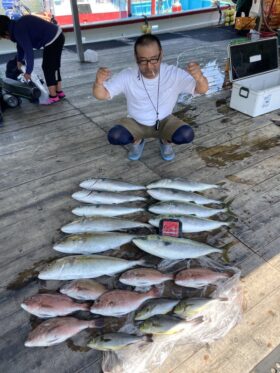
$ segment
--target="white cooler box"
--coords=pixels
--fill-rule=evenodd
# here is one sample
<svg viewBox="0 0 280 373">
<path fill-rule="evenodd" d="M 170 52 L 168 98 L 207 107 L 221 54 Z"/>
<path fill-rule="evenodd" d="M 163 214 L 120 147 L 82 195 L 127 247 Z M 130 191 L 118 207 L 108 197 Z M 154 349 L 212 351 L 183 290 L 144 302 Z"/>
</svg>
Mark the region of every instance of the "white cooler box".
<svg viewBox="0 0 280 373">
<path fill-rule="evenodd" d="M 278 38 L 268 38 L 255 41 L 251 41 L 240 44 L 230 45 L 228 49 L 230 61 L 230 78 L 233 83 L 232 92 L 230 103 L 230 107 L 248 115 L 254 117 L 276 110 L 280 108 L 280 71 L 278 68 Z"/>
</svg>

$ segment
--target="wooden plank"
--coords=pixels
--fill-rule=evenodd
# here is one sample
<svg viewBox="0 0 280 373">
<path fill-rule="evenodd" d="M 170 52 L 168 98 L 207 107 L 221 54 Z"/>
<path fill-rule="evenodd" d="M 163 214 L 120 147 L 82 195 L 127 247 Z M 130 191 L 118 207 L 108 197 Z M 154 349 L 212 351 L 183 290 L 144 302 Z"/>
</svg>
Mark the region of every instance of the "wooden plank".
<svg viewBox="0 0 280 373">
<path fill-rule="evenodd" d="M 251 257 L 241 265 L 242 272 L 247 275 L 242 279 L 242 286 L 245 298 L 245 306 L 243 318 L 239 324 L 234 328 L 223 338 L 210 345 L 210 348 L 204 347 L 198 350 L 196 346 L 180 346 L 174 349 L 168 358 L 156 372 L 162 371 L 178 373 L 185 372 L 195 373 L 203 369 L 215 373 L 230 372 L 240 373 L 249 372 L 255 365 L 278 345 L 280 341 L 279 335 L 280 323 L 277 317 L 278 311 L 277 311 L 280 294 L 279 287 L 279 279 L 280 273 L 262 260 L 256 254 L 253 261 Z"/>
<path fill-rule="evenodd" d="M 194 145 L 176 147 L 177 156 L 175 162 L 166 163 L 160 159 L 157 141 L 148 141 L 141 162 L 131 162 L 127 160 L 127 148 L 107 144 L 106 134 L 111 126 L 127 112 L 124 98 L 120 96 L 111 101 L 97 102 L 91 95 L 91 86 L 99 66 L 109 66 L 115 74 L 123 68 L 134 64 L 133 44 L 130 40 L 128 45 L 117 49 L 99 51 L 99 62 L 95 64 L 79 64 L 76 54 L 64 49 L 62 67 L 63 83 L 68 98 L 57 105 L 46 107 L 34 105 L 24 100 L 21 108 L 6 110 L 4 127 L 0 129 L 2 185 L 0 189 L 1 211 L 1 228 L 0 235 L 2 256 L 0 298 L 2 339 L 0 343 L 1 371 L 14 373 L 21 370 L 46 372 L 66 370 L 70 372 L 100 372 L 100 354 L 93 351 L 73 351 L 73 346 L 66 343 L 47 349 L 25 349 L 23 343 L 34 322 L 20 307 L 22 299 L 41 290 L 56 290 L 61 282 L 52 281 L 42 282 L 35 278 L 34 270 L 45 264 L 47 260 L 60 255 L 52 250 L 52 243 L 61 237 L 60 227 L 73 219 L 71 209 L 79 204 L 71 199 L 71 194 L 77 189 L 80 181 L 89 177 L 112 177 L 142 184 L 161 177 L 186 177 L 207 182 L 225 182 L 225 189 L 215 190 L 204 193 L 210 196 L 233 198 L 231 206 L 238 219 L 237 227 L 200 235 L 200 239 L 211 244 L 229 248 L 230 265 L 236 265 L 242 269 L 242 286 L 245 292 L 246 305 L 243 321 L 224 338 L 214 343 L 210 349 L 190 346 L 178 346 L 159 370 L 168 372 L 195 371 L 231 372 L 238 373 L 236 366 L 246 373 L 279 343 L 279 320 L 275 315 L 279 301 L 279 237 L 277 233 L 279 204 L 278 147 L 279 128 L 275 124 L 280 116 L 275 112 L 256 118 L 250 118 L 229 108 L 229 90 L 212 96 L 203 96 L 193 99 L 187 106 L 177 105 L 178 115 L 184 117 L 194 126 L 196 134 Z M 203 65 L 217 57 L 217 64 L 222 71 L 228 41 L 210 43 L 187 37 L 163 41 L 166 62 L 174 64 L 197 60 Z M 92 332 L 84 332 L 73 339 L 75 344 L 85 345 Z M 36 70 L 41 71 L 40 60 L 36 60 Z M 229 215 L 223 214 L 217 218 L 227 219 Z M 200 46 L 194 51 L 194 43 Z"/>
</svg>

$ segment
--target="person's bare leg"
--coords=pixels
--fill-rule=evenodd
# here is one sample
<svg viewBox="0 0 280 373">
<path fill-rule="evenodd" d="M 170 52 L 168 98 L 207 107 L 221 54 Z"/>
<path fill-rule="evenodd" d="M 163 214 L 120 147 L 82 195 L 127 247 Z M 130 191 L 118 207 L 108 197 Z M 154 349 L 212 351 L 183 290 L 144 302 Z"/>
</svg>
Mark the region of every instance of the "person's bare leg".
<svg viewBox="0 0 280 373">
<path fill-rule="evenodd" d="M 62 90 L 62 85 L 61 81 L 59 81 L 56 86 L 56 92 L 61 92 Z"/>
<path fill-rule="evenodd" d="M 48 87 L 49 93 L 49 95 L 53 97 L 57 96 L 56 90 L 56 86 L 54 85 L 55 86 L 50 86 Z"/>
</svg>

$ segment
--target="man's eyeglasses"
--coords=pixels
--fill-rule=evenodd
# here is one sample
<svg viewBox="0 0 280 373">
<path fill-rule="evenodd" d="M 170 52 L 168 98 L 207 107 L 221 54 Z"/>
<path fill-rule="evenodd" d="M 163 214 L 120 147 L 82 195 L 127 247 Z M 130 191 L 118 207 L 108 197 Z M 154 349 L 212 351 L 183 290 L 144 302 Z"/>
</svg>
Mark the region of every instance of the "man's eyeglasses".
<svg viewBox="0 0 280 373">
<path fill-rule="evenodd" d="M 161 52 L 158 56 L 159 57 L 155 57 L 148 59 L 137 59 L 137 64 L 143 66 L 149 65 L 147 64 L 149 63 L 154 65 L 157 64 L 159 61 L 161 56 Z"/>
</svg>

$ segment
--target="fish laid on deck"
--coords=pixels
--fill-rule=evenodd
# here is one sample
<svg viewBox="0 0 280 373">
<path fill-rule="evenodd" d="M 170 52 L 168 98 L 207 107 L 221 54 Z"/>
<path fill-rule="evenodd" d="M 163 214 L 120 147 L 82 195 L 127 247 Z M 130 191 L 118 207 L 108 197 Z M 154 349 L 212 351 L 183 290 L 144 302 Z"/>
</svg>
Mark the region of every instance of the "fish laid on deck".
<svg viewBox="0 0 280 373">
<path fill-rule="evenodd" d="M 177 273 L 174 281 L 177 285 L 186 287 L 199 288 L 206 286 L 210 284 L 215 284 L 222 280 L 224 280 L 230 277 L 230 273 L 226 272 L 222 272 L 214 271 L 208 268 L 188 268 Z"/>
<path fill-rule="evenodd" d="M 88 256 L 78 255 L 76 256 L 68 256 L 55 260 L 46 266 L 38 275 L 39 279 L 50 280 L 68 280 L 94 278 L 105 275 L 109 276 L 123 271 L 138 265 L 142 265 L 146 262 L 143 260 L 126 260 L 109 256 L 92 255 Z"/>
<path fill-rule="evenodd" d="M 125 272 L 120 276 L 119 281 L 124 284 L 132 286 L 147 286 L 156 285 L 172 279 L 174 278 L 174 274 L 165 274 L 155 269 L 149 268 L 135 268 L 137 269 L 132 269 Z"/>
<path fill-rule="evenodd" d="M 99 350 L 102 351 L 117 351 L 124 348 L 129 345 L 137 343 L 141 341 L 147 341 L 147 337 L 145 336 L 140 336 L 124 333 L 119 332 L 117 333 L 107 333 L 100 336 L 94 338 L 89 342 L 87 346 L 93 349 Z"/>
<path fill-rule="evenodd" d="M 108 232 L 104 233 L 98 232 L 100 233 L 89 233 L 74 235 L 69 236 L 57 243 L 53 246 L 54 250 L 61 252 L 72 254 L 92 254 L 116 248 L 131 241 L 136 235 L 121 233 L 113 232 L 115 233 Z"/>
<path fill-rule="evenodd" d="M 58 344 L 64 341 L 78 333 L 83 330 L 89 328 L 102 328 L 104 324 L 104 320 L 102 318 L 93 320 L 79 320 L 75 318 L 71 317 L 61 317 L 44 321 L 32 331 L 31 331 L 25 344 L 26 347 L 39 347 L 50 346 Z"/>
<path fill-rule="evenodd" d="M 72 299 L 65 295 L 59 294 L 49 294 L 37 294 L 26 299 L 25 299 L 21 305 L 22 308 L 28 312 L 40 318 L 47 318 L 59 316 L 65 316 L 74 312 L 79 311 L 89 311 L 89 304 L 85 303 L 78 303 L 73 301 Z"/>
<path fill-rule="evenodd" d="M 163 188 L 174 189 L 188 192 L 203 191 L 208 189 L 217 188 L 220 186 L 213 184 L 209 184 L 200 182 L 190 181 L 186 179 L 180 178 L 175 178 L 173 179 L 162 179 L 154 182 L 147 185 L 147 189 L 159 188 Z"/>
<path fill-rule="evenodd" d="M 137 221 L 121 219 L 117 218 L 99 217 L 94 217 L 90 218 L 81 218 L 74 221 L 62 227 L 61 231 L 65 233 L 76 234 L 82 233 L 101 232 L 115 231 L 120 230 L 124 230 L 136 228 L 150 228 L 152 227 L 148 224 Z"/>
<path fill-rule="evenodd" d="M 149 291 L 145 293 L 141 293 L 132 291 L 124 290 L 115 290 L 109 291 L 100 296 L 94 303 L 90 310 L 92 313 L 99 314 L 105 316 L 109 316 L 120 317 L 129 313 L 135 310 L 145 301 L 149 299 L 159 297 L 160 291 L 156 288 L 154 288 Z"/>
<path fill-rule="evenodd" d="M 157 189 L 151 189 L 147 190 L 148 194 L 155 199 L 162 201 L 175 201 L 188 202 L 192 202 L 203 205 L 212 204 L 219 204 L 222 202 L 221 201 L 208 198 L 196 193 L 191 192 L 187 192 L 170 189 L 159 188 Z"/>
<path fill-rule="evenodd" d="M 124 181 L 110 179 L 100 178 L 92 178 L 94 179 L 89 179 L 84 181 L 80 183 L 80 187 L 90 190 L 104 191 L 115 192 L 133 191 L 142 190 L 146 190 L 145 186 L 132 184 L 127 182 L 122 182 Z"/>
<path fill-rule="evenodd" d="M 148 210 L 153 213 L 163 215 L 193 215 L 197 217 L 204 218 L 208 218 L 217 214 L 222 213 L 227 211 L 227 209 L 218 209 L 210 208 L 205 206 L 190 202 L 168 201 L 166 202 L 159 202 L 150 206 L 149 206 Z"/>
<path fill-rule="evenodd" d="M 101 216 L 108 217 L 112 217 L 131 214 L 139 213 L 144 211 L 144 209 L 139 207 L 130 207 L 115 205 L 102 205 L 98 204 L 100 205 L 89 205 L 77 207 L 72 210 L 72 213 L 78 216 L 85 217 Z"/>
<path fill-rule="evenodd" d="M 192 240 L 183 238 L 178 238 L 165 236 L 153 235 L 148 235 L 134 239 L 133 238 L 133 243 L 142 250 L 150 254 L 157 256 L 161 258 L 175 260 L 182 259 L 195 258 L 217 252 L 218 253 L 222 253 L 222 250 L 211 246 L 207 244 Z"/>
<path fill-rule="evenodd" d="M 179 300 L 173 299 L 167 299 L 164 298 L 160 299 L 153 299 L 143 305 L 143 307 L 137 311 L 135 315 L 134 320 L 138 321 L 141 320 L 145 320 L 153 316 L 158 315 L 162 315 L 167 313 L 173 310 L 173 309 L 179 302 Z"/>
<path fill-rule="evenodd" d="M 205 231 L 209 231 L 217 229 L 223 226 L 229 226 L 230 224 L 226 222 L 207 219 L 193 216 L 164 215 L 160 215 L 149 220 L 149 223 L 155 227 L 159 227 L 160 221 L 163 219 L 178 219 L 181 221 L 182 225 L 182 232 L 187 233 L 196 233 Z"/>
<path fill-rule="evenodd" d="M 93 300 L 97 299 L 100 295 L 107 291 L 107 288 L 103 285 L 94 280 L 90 279 L 80 279 L 78 280 L 74 280 L 64 285 L 60 288 L 60 292 L 72 298 L 80 300 Z"/>
<path fill-rule="evenodd" d="M 81 190 L 72 194 L 72 198 L 78 201 L 87 203 L 98 204 L 119 204 L 129 202 L 144 201 L 147 199 L 143 197 L 130 194 L 121 194 L 112 192 L 98 191 Z"/>
<path fill-rule="evenodd" d="M 164 334 L 169 335 L 184 331 L 191 331 L 192 328 L 204 321 L 200 318 L 192 321 L 183 321 L 176 317 L 167 315 L 157 315 L 148 319 L 141 323 L 139 328 L 142 333 L 164 335 Z"/>
<path fill-rule="evenodd" d="M 218 303 L 226 301 L 226 299 L 200 298 L 188 298 L 180 301 L 174 309 L 173 312 L 178 316 L 183 318 L 187 320 L 192 320 L 199 317 L 204 316 L 208 312 L 209 308 L 209 307 L 216 306 Z"/>
</svg>

